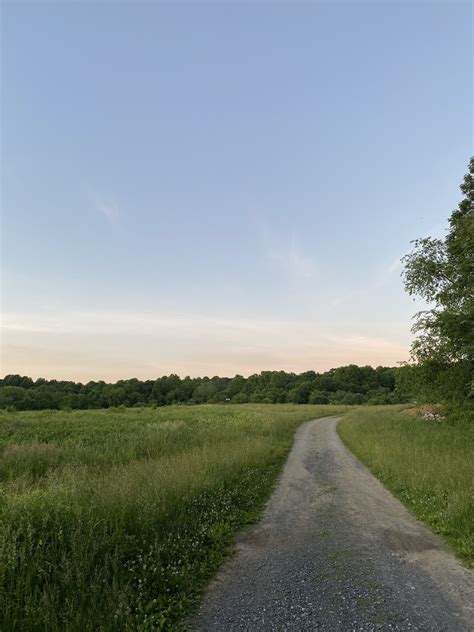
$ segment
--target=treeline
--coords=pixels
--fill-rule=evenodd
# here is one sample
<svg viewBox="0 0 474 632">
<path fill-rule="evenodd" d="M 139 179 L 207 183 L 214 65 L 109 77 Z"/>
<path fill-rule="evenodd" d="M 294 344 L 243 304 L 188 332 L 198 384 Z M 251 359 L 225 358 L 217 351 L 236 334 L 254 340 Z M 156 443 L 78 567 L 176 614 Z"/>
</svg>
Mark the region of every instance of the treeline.
<svg viewBox="0 0 474 632">
<path fill-rule="evenodd" d="M 48 380 L 41 378 L 34 380 L 29 377 L 17 375 L 8 375 L 0 380 L 0 407 L 19 410 L 106 408 L 120 406 L 161 406 L 175 404 L 236 403 L 350 404 L 385 404 L 407 402 L 408 396 L 395 387 L 397 369 L 393 368 L 349 365 L 320 373 L 308 371 L 298 375 L 281 371 L 267 371 L 245 378 L 239 375 L 232 378 L 219 377 L 181 378 L 175 374 L 152 380 L 141 381 L 137 379 L 121 380 L 113 384 L 102 381 L 91 381 L 85 384 L 68 381 Z"/>
</svg>

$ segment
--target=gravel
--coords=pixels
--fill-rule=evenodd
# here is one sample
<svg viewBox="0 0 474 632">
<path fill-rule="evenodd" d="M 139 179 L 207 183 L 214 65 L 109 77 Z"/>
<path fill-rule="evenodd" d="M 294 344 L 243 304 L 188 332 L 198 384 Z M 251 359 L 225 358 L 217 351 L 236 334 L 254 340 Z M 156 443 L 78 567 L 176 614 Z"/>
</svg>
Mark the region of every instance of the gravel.
<svg viewBox="0 0 474 632">
<path fill-rule="evenodd" d="M 229 559 L 209 588 L 191 628 L 197 631 L 267 631 L 306 630 L 317 631 L 416 630 L 452 632 L 474 630 L 474 574 L 461 565 L 440 540 L 412 516 L 368 471 L 342 444 L 336 432 L 337 418 L 325 418 L 305 423 L 297 432 L 294 445 L 276 489 L 268 503 L 260 523 L 239 536 L 236 542 L 236 555 Z"/>
</svg>

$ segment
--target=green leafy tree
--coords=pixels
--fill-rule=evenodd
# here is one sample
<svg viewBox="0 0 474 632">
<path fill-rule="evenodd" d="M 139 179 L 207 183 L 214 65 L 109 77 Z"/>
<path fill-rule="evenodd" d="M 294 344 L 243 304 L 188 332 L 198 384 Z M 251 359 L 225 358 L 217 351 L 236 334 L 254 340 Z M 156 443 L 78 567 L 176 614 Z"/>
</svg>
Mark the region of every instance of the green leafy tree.
<svg viewBox="0 0 474 632">
<path fill-rule="evenodd" d="M 330 393 L 315 389 L 310 393 L 309 398 L 309 403 L 312 404 L 327 404 L 329 403 L 329 399 L 328 395 Z"/>
<path fill-rule="evenodd" d="M 11 374 L 4 377 L 1 381 L 1 386 L 8 386 L 26 388 L 31 388 L 34 384 L 32 379 L 30 377 L 17 375 L 18 374 Z"/>
<path fill-rule="evenodd" d="M 410 295 L 418 295 L 430 304 L 433 308 L 418 312 L 413 330 L 418 335 L 412 346 L 412 357 L 419 369 L 420 391 L 426 396 L 448 399 L 463 400 L 473 395 L 474 341 L 474 156 L 460 189 L 465 196 L 449 219 L 449 231 L 444 239 L 425 238 L 414 240 L 414 250 L 403 258 L 405 287 Z"/>
<path fill-rule="evenodd" d="M 288 401 L 292 403 L 301 404 L 307 404 L 312 388 L 312 383 L 309 381 L 305 381 L 291 388 L 288 394 Z"/>
<path fill-rule="evenodd" d="M 12 386 L 8 385 L 3 387 L 0 391 L 0 408 L 14 408 L 19 410 L 23 410 L 24 406 L 24 401 L 26 392 L 24 388 L 19 386 Z"/>
<path fill-rule="evenodd" d="M 247 403 L 248 401 L 248 397 L 245 393 L 241 392 L 238 393 L 232 397 L 232 400 L 231 400 L 233 404 L 240 404 Z"/>
</svg>

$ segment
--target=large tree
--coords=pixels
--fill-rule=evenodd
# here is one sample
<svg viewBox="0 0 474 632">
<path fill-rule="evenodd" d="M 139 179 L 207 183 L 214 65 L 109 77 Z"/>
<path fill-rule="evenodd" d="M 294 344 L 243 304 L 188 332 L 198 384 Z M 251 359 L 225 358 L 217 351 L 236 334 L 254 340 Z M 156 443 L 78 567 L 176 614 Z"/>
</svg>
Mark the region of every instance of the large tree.
<svg viewBox="0 0 474 632">
<path fill-rule="evenodd" d="M 449 219 L 449 229 L 444 239 L 425 238 L 414 241 L 414 250 L 404 257 L 404 278 L 406 290 L 412 295 L 418 295 L 427 301 L 431 308 L 416 314 L 413 330 L 418 334 L 412 346 L 412 357 L 420 369 L 419 374 L 426 393 L 445 399 L 464 399 L 473 397 L 474 343 L 474 157 L 470 159 L 469 169 L 460 188 L 464 196 L 457 209 L 453 211 Z"/>
</svg>

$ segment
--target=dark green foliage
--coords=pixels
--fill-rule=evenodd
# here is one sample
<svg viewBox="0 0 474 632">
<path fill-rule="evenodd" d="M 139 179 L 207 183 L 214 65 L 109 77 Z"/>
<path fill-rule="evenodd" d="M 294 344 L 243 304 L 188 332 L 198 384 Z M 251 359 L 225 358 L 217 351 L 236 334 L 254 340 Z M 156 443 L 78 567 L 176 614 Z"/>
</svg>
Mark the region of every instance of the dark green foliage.
<svg viewBox="0 0 474 632">
<path fill-rule="evenodd" d="M 412 356 L 417 367 L 416 372 L 408 368 L 401 376 L 402 380 L 412 379 L 413 389 L 421 399 L 429 399 L 462 402 L 474 397 L 473 381 L 474 375 L 474 158 L 471 158 L 468 172 L 461 187 L 464 198 L 449 219 L 450 228 L 444 240 L 429 237 L 414 241 L 415 249 L 403 259 L 406 265 L 404 274 L 406 290 L 412 295 L 418 295 L 432 305 L 431 309 L 418 313 L 413 330 L 419 334 L 412 346 Z"/>
<path fill-rule="evenodd" d="M 39 379 L 35 381 L 28 377 L 10 374 L 0 381 L 0 409 L 33 410 L 56 409 L 88 409 L 109 408 L 123 405 L 128 407 L 161 406 L 176 404 L 235 403 L 355 404 L 370 403 L 401 403 L 408 400 L 410 394 L 395 389 L 395 376 L 399 369 L 392 368 L 348 365 L 320 374 L 310 371 L 298 375 L 281 371 L 265 371 L 247 378 L 237 375 L 233 378 L 207 377 L 182 379 L 176 375 L 165 376 L 154 380 L 141 381 L 137 379 L 121 380 L 114 384 L 109 384 L 102 381 L 84 384 L 65 381 Z"/>
</svg>

